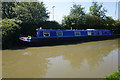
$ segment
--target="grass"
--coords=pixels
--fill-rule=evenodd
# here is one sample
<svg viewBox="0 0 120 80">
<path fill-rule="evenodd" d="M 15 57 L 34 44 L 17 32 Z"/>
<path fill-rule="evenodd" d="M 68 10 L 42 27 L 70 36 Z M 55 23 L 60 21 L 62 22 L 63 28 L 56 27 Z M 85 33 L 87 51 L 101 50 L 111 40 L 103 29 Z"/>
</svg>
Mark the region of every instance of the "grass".
<svg viewBox="0 0 120 80">
<path fill-rule="evenodd" d="M 120 80 L 120 67 L 118 71 L 111 74 L 107 76 L 106 75 L 106 80 Z"/>
</svg>

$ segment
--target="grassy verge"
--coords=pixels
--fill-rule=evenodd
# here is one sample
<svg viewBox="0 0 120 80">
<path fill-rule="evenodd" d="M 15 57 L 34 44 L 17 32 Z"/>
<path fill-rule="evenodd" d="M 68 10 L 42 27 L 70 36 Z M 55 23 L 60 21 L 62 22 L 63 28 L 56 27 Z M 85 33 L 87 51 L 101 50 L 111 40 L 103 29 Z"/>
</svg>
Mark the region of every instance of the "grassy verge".
<svg viewBox="0 0 120 80">
<path fill-rule="evenodd" d="M 106 75 L 106 79 L 111 80 L 120 80 L 120 67 L 118 71 L 111 74 L 107 76 Z"/>
</svg>

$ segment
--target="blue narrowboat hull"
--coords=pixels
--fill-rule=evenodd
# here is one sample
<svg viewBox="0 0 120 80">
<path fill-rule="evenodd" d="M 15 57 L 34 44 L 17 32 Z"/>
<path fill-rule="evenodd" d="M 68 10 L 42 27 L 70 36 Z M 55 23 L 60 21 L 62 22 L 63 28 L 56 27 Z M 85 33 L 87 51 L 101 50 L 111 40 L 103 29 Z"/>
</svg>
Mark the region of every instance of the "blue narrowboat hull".
<svg viewBox="0 0 120 80">
<path fill-rule="evenodd" d="M 117 37 L 117 35 L 112 35 L 110 31 L 111 30 L 37 30 L 37 32 L 36 37 L 29 37 L 31 36 L 27 37 L 20 37 L 19 39 L 26 42 L 42 42 L 40 43 L 45 42 L 53 42 L 57 41 L 55 42 L 59 41 L 57 42 L 64 41 L 74 41 L 72 40 L 76 41 L 74 40 L 79 41 L 85 41 L 98 40 L 109 39 Z"/>
</svg>

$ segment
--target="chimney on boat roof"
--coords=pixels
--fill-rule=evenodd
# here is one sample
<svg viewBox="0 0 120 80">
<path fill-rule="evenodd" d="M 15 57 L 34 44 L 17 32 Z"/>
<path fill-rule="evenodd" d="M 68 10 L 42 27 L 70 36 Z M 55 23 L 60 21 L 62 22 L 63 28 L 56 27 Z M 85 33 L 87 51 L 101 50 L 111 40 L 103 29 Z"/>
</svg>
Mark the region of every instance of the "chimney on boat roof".
<svg viewBox="0 0 120 80">
<path fill-rule="evenodd" d="M 94 29 L 85 29 L 88 30 L 96 30 Z"/>
<path fill-rule="evenodd" d="M 42 27 L 39 28 L 42 29 Z"/>
</svg>

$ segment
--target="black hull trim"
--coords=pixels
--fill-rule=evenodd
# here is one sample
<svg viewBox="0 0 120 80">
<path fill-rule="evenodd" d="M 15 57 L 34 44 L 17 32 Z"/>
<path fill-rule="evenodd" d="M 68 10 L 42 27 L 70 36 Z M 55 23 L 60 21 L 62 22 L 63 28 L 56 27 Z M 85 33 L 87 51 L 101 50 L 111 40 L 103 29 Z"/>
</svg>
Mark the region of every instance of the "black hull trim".
<svg viewBox="0 0 120 80">
<path fill-rule="evenodd" d="M 31 41 L 32 42 L 42 42 L 40 43 L 45 42 L 55 42 L 68 41 L 93 41 L 106 40 L 110 39 L 119 38 L 120 36 L 120 35 L 108 35 L 110 36 L 106 35 L 108 36 L 94 36 L 80 37 L 68 37 L 54 38 L 38 38 L 40 39 L 36 38 L 32 38 Z"/>
<path fill-rule="evenodd" d="M 96 41 L 109 40 L 113 39 L 120 38 L 120 35 L 111 35 L 109 36 L 95 36 L 81 37 L 74 37 L 70 38 L 72 37 L 62 38 L 48 38 L 50 39 L 46 38 L 42 39 L 32 38 L 32 42 L 27 42 L 21 41 L 21 46 L 28 47 L 33 47 L 48 46 L 63 45 L 74 44 L 88 42 Z"/>
</svg>

